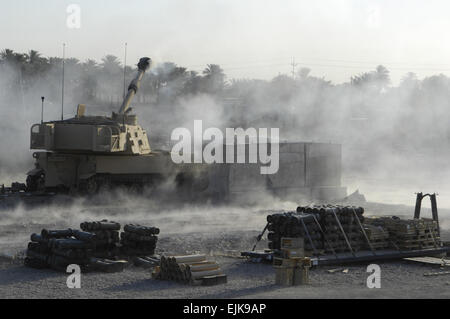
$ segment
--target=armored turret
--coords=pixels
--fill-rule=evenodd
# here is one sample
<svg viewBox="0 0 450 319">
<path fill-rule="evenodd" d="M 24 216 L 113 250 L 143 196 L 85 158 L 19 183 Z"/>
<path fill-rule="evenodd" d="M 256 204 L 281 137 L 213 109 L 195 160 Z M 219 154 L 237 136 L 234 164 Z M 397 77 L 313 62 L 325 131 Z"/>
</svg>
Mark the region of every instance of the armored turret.
<svg viewBox="0 0 450 319">
<path fill-rule="evenodd" d="M 130 105 L 140 86 L 141 81 L 146 71 L 150 68 L 151 59 L 146 57 L 139 60 L 137 74 L 128 87 L 128 91 L 119 109 L 118 113 L 113 112 L 111 117 L 95 116 L 86 116 L 85 113 L 86 106 L 82 104 L 78 105 L 77 113 L 75 117 L 70 119 L 59 121 L 51 121 L 33 125 L 31 131 L 30 148 L 54 152 L 85 153 L 95 153 L 100 154 L 109 153 L 135 155 L 149 154 L 151 151 L 146 132 L 137 122 L 136 115 L 130 114 Z"/>
<path fill-rule="evenodd" d="M 208 184 L 204 182 L 205 177 L 199 179 L 197 176 L 206 176 L 200 172 L 206 169 L 204 165 L 177 164 L 173 163 L 169 152 L 151 150 L 146 131 L 137 122 L 136 115 L 132 114 L 130 106 L 139 88 L 145 72 L 149 69 L 151 62 L 150 58 L 139 59 L 137 74 L 128 86 L 128 91 L 119 109 L 110 116 L 89 116 L 85 114 L 86 106 L 82 104 L 78 105 L 76 116 L 67 120 L 51 121 L 33 125 L 31 129 L 31 136 L 30 147 L 34 150 L 41 150 L 34 153 L 35 163 L 35 168 L 27 173 L 27 191 L 43 191 L 72 192 L 91 195 L 97 193 L 102 187 L 123 186 L 133 189 L 140 189 L 144 187 L 156 188 L 160 185 L 172 184 L 177 192 L 178 196 L 183 193 L 191 199 L 193 193 L 206 188 Z"/>
<path fill-rule="evenodd" d="M 36 161 L 35 168 L 27 173 L 27 187 L 29 191 L 65 190 L 75 189 L 94 194 L 102 184 L 114 184 L 141 185 L 165 178 L 174 170 L 170 168 L 170 156 L 166 153 L 152 152 L 148 140 L 146 131 L 138 124 L 136 115 L 132 114 L 130 106 L 139 88 L 144 75 L 151 65 L 151 58 L 144 57 L 139 60 L 137 74 L 128 86 L 128 91 L 117 113 L 113 112 L 111 116 L 89 116 L 85 114 L 86 106 L 79 103 L 75 117 L 65 120 L 44 122 L 31 126 L 30 148 L 34 150 L 42 150 L 32 154 Z"/>
</svg>

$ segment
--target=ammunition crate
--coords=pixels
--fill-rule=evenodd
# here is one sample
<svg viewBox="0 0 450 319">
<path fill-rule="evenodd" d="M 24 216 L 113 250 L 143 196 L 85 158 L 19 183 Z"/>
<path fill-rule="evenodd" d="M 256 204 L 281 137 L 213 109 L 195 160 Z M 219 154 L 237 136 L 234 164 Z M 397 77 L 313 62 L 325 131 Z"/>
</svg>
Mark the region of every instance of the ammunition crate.
<svg viewBox="0 0 450 319">
<path fill-rule="evenodd" d="M 309 284 L 309 267 L 298 267 L 300 268 L 296 268 L 294 272 L 294 279 L 293 284 L 294 286 L 301 285 L 305 285 Z"/>
<path fill-rule="evenodd" d="M 305 256 L 305 252 L 303 248 L 298 248 L 300 249 L 280 249 L 279 252 L 279 256 L 282 258 L 290 259 L 291 258 L 300 258 Z"/>
<path fill-rule="evenodd" d="M 304 285 L 309 284 L 309 268 L 311 267 L 304 265 L 295 267 L 283 266 L 274 266 L 275 272 L 275 283 L 278 285 L 287 286 L 291 286 Z"/>
<path fill-rule="evenodd" d="M 275 266 L 275 282 L 277 285 L 290 286 L 294 285 L 294 273 L 296 268 L 292 267 L 279 266 Z"/>
<path fill-rule="evenodd" d="M 284 237 L 282 238 L 281 239 L 281 249 L 303 249 L 304 247 L 304 239 L 303 237 L 293 238 L 288 238 Z"/>
</svg>

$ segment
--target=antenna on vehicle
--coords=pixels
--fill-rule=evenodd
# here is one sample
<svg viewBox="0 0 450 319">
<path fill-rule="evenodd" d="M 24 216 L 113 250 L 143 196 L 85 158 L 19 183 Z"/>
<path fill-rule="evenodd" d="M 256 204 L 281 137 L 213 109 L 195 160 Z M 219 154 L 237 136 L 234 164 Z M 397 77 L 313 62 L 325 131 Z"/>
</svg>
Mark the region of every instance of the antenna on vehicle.
<svg viewBox="0 0 450 319">
<path fill-rule="evenodd" d="M 295 70 L 298 65 L 295 61 L 295 57 L 293 57 L 292 62 L 290 65 L 292 66 L 292 77 L 295 81 Z"/>
<path fill-rule="evenodd" d="M 64 83 L 65 73 L 64 75 L 65 67 L 65 43 L 63 43 L 63 51 L 62 68 L 62 97 L 61 114 L 61 120 L 63 120 L 64 104 Z"/>
<path fill-rule="evenodd" d="M 126 67 L 127 51 L 127 43 L 125 43 L 125 47 L 124 62 L 123 79 L 123 98 L 125 98 L 127 92 L 126 91 Z"/>
<path fill-rule="evenodd" d="M 43 119 L 44 105 L 44 101 L 45 97 L 43 95 L 41 98 L 42 103 L 41 104 L 41 124 L 43 124 Z"/>
</svg>

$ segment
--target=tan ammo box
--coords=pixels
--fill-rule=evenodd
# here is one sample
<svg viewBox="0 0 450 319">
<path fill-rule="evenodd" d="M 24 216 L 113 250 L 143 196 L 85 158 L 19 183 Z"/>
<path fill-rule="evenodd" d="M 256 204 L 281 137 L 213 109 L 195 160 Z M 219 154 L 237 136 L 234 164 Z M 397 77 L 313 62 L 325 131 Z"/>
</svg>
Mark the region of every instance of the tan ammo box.
<svg viewBox="0 0 450 319">
<path fill-rule="evenodd" d="M 283 258 L 288 258 L 303 257 L 305 256 L 304 247 L 304 238 L 291 238 L 283 237 L 285 238 L 281 238 L 281 248 L 280 250 Z"/>
<path fill-rule="evenodd" d="M 309 267 L 304 266 L 306 267 L 299 267 L 295 268 L 294 273 L 293 285 L 295 286 L 300 285 L 305 285 L 309 284 Z"/>
<path fill-rule="evenodd" d="M 294 273 L 296 268 L 292 267 L 280 266 L 274 266 L 276 274 L 275 275 L 275 283 L 278 285 L 286 286 L 290 286 L 294 285 Z"/>
<path fill-rule="evenodd" d="M 282 257 L 288 259 L 305 257 L 305 253 L 303 248 L 299 248 L 295 249 L 280 249 Z"/>
<path fill-rule="evenodd" d="M 292 286 L 305 285 L 309 284 L 309 267 L 294 267 L 278 266 L 274 266 L 276 274 L 275 275 L 275 282 L 277 285 L 288 286 Z"/>
<path fill-rule="evenodd" d="M 286 259 L 274 258 L 275 280 L 276 285 L 288 286 L 292 286 L 303 285 L 309 284 L 309 269 L 311 266 L 311 258 L 298 258 Z"/>
<path fill-rule="evenodd" d="M 281 238 L 281 249 L 304 249 L 304 239 L 303 237 L 297 238 L 288 238 L 285 237 Z"/>
</svg>

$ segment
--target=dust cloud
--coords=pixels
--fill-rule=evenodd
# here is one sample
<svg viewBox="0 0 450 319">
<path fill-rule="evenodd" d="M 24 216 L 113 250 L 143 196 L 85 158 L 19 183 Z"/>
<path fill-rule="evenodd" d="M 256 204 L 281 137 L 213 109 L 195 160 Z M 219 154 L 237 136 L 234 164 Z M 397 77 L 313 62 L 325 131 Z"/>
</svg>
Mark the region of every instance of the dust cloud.
<svg viewBox="0 0 450 319">
<path fill-rule="evenodd" d="M 266 224 L 266 216 L 274 211 L 286 210 L 290 211 L 295 210 L 297 204 L 289 202 L 283 202 L 265 195 L 263 200 L 259 197 L 259 202 L 250 205 L 205 203 L 196 204 L 179 202 L 174 199 L 170 201 L 153 198 L 147 193 L 137 195 L 119 189 L 109 192 L 101 193 L 92 198 L 73 198 L 69 200 L 65 198 L 55 200 L 52 204 L 35 206 L 20 206 L 2 210 L 0 222 L 0 255 L 13 256 L 25 248 L 31 234 L 40 232 L 43 228 L 52 229 L 62 229 L 66 228 L 79 229 L 80 223 L 87 221 L 95 221 L 106 219 L 119 222 L 122 226 L 129 223 L 158 227 L 160 231 L 161 245 L 174 251 L 179 251 L 180 247 L 191 245 L 193 240 L 199 242 L 192 246 L 198 249 L 211 241 L 211 249 L 216 249 L 221 245 L 242 249 L 250 249 L 256 241 L 256 235 L 262 231 Z M 190 237 L 190 242 L 185 242 L 185 237 Z"/>
<path fill-rule="evenodd" d="M 346 83 L 338 84 L 311 75 L 311 70 L 303 68 L 294 76 L 280 75 L 271 80 L 227 79 L 220 88 L 209 86 L 203 90 L 192 89 L 192 80 L 200 77 L 185 70 L 182 76 L 173 75 L 173 70 L 179 70 L 175 64 L 160 63 L 143 79 L 143 84 L 132 109 L 138 116 L 140 124 L 147 129 L 153 149 L 170 148 L 170 132 L 177 127 L 191 127 L 196 119 L 202 119 L 205 127 L 279 127 L 281 140 L 293 142 L 306 141 L 341 143 L 343 148 L 343 184 L 351 192 L 358 189 L 371 201 L 414 205 L 414 192 L 438 192 L 438 205 L 450 208 L 449 165 L 447 160 L 450 135 L 449 121 L 450 79 L 443 74 L 420 79 L 409 72 L 398 85 L 390 83 L 389 70 L 379 66 L 373 71 L 356 75 Z M 32 168 L 32 153 L 29 149 L 29 130 L 31 125 L 40 121 L 41 104 L 40 97 L 46 96 L 44 120 L 59 119 L 61 115 L 61 69 L 55 64 L 46 72 L 26 78 L 21 67 L 2 62 L 0 78 L 0 133 L 3 141 L 0 156 L 0 182 L 7 184 L 13 181 L 24 181 L 26 171 Z M 77 103 L 87 103 L 90 114 L 107 114 L 118 109 L 123 91 L 123 80 L 118 69 L 114 76 L 107 76 L 70 67 L 70 62 L 67 67 L 64 118 L 73 116 Z M 85 96 L 84 85 L 95 98 Z M 127 81 L 133 76 L 131 68 L 127 73 Z M 161 73 L 166 77 L 161 81 Z"/>
</svg>

